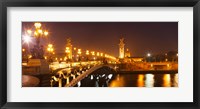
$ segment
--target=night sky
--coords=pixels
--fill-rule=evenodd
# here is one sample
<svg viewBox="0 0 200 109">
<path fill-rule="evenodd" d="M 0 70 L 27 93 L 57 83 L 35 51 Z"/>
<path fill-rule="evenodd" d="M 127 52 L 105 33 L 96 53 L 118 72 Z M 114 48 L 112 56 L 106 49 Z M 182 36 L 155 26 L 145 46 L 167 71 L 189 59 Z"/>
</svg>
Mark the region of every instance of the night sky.
<svg viewBox="0 0 200 109">
<path fill-rule="evenodd" d="M 56 53 L 64 53 L 67 40 L 67 38 L 71 38 L 73 47 L 80 48 L 84 50 L 92 50 L 107 53 L 114 56 L 118 57 L 119 47 L 118 49 L 119 39 L 124 36 L 125 42 L 125 48 L 129 48 L 132 57 L 144 56 L 148 53 L 155 54 L 165 53 L 172 50 L 178 50 L 178 22 L 42 22 L 42 28 L 47 29 L 49 32 L 48 38 L 43 38 L 42 44 L 47 46 L 47 43 L 53 43 L 56 51 Z M 34 30 L 34 23 L 30 22 L 22 22 L 22 35 L 24 35 L 26 29 L 30 29 Z"/>
</svg>

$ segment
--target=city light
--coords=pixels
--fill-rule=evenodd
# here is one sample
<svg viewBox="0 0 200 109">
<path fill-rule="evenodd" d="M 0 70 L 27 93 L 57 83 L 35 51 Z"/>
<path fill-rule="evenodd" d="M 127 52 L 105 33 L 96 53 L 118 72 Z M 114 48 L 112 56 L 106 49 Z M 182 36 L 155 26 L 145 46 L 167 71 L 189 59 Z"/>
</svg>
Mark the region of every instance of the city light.
<svg viewBox="0 0 200 109">
<path fill-rule="evenodd" d="M 29 59 L 32 58 L 32 55 L 29 55 L 28 57 Z"/>
<path fill-rule="evenodd" d="M 89 55 L 89 50 L 86 50 L 86 55 Z"/>
<path fill-rule="evenodd" d="M 44 31 L 44 35 L 47 36 L 48 34 L 48 32 L 46 31 Z"/>
<path fill-rule="evenodd" d="M 52 48 L 54 46 L 52 44 L 48 44 L 48 47 Z"/>
<path fill-rule="evenodd" d="M 49 35 L 48 34 L 47 30 L 46 32 L 45 30 L 44 33 L 42 29 L 39 29 L 35 31 L 34 34 L 35 37 L 39 37 L 38 36 L 42 37 L 42 35 L 45 36 Z"/>
<path fill-rule="evenodd" d="M 23 39 L 25 43 L 29 43 L 31 41 L 31 37 L 27 35 L 23 37 Z"/>
<path fill-rule="evenodd" d="M 148 52 L 147 57 L 150 57 L 152 55 L 149 53 Z"/>
<path fill-rule="evenodd" d="M 52 44 L 48 44 L 48 46 L 47 51 L 51 53 L 54 51 L 53 45 Z"/>
<path fill-rule="evenodd" d="M 67 59 L 67 57 L 64 57 L 65 62 Z"/>
<path fill-rule="evenodd" d="M 41 26 L 41 23 L 35 23 L 34 25 L 38 30 Z"/>
<path fill-rule="evenodd" d="M 97 52 L 97 56 L 99 56 L 99 52 Z"/>
<path fill-rule="evenodd" d="M 93 50 L 91 53 L 94 57 L 95 53 Z"/>
<path fill-rule="evenodd" d="M 81 55 L 82 51 L 81 53 L 81 48 L 80 50 L 79 48 L 77 53 L 80 55 Z"/>
<path fill-rule="evenodd" d="M 43 32 L 40 28 L 38 31 L 39 34 L 43 34 Z"/>
<path fill-rule="evenodd" d="M 67 46 L 65 52 L 68 53 L 70 53 L 70 48 L 68 47 Z"/>
<path fill-rule="evenodd" d="M 99 54 L 102 56 L 103 56 L 103 53 Z"/>
<path fill-rule="evenodd" d="M 107 56 L 109 55 L 105 54 L 105 58 L 109 57 Z"/>
<path fill-rule="evenodd" d="M 22 49 L 23 52 L 25 52 L 25 49 Z"/>
<path fill-rule="evenodd" d="M 27 32 L 30 36 L 32 33 L 32 31 L 31 30 L 27 30 Z"/>
<path fill-rule="evenodd" d="M 34 35 L 37 36 L 38 36 L 38 34 L 35 30 Z"/>
<path fill-rule="evenodd" d="M 35 23 L 34 25 L 36 30 L 35 30 L 33 35 L 35 36 L 36 37 L 42 37 L 42 35 L 47 36 L 48 35 L 48 31 L 46 30 L 42 30 L 41 26 L 43 25 L 40 23 Z M 33 31 L 29 29 L 28 28 L 27 33 L 30 35 L 32 35 L 32 33 Z"/>
</svg>

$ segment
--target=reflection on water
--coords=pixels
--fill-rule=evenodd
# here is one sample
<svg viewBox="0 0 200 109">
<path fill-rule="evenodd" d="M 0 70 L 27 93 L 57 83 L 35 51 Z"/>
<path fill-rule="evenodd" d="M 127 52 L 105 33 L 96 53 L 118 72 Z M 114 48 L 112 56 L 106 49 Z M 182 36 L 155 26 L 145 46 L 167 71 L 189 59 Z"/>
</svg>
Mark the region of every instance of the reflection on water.
<svg viewBox="0 0 200 109">
<path fill-rule="evenodd" d="M 175 74 L 174 81 L 174 86 L 177 87 L 178 87 L 178 74 Z"/>
<path fill-rule="evenodd" d="M 137 85 L 139 87 L 144 87 L 144 75 L 143 74 L 139 74 L 138 76 Z"/>
<path fill-rule="evenodd" d="M 145 77 L 146 75 L 145 86 L 148 87 L 154 87 L 154 75 L 152 74 L 146 74 Z"/>
<path fill-rule="evenodd" d="M 150 74 L 140 74 L 132 73 L 128 73 L 126 74 L 92 74 L 85 78 L 86 79 L 81 80 L 81 82 L 77 84 L 77 87 L 178 87 L 178 73 L 166 74 L 167 73 L 157 74 L 158 73 Z"/>
<path fill-rule="evenodd" d="M 171 87 L 171 79 L 170 74 L 164 74 L 163 79 L 163 87 Z"/>
<path fill-rule="evenodd" d="M 178 87 L 178 74 L 119 74 L 112 79 L 109 85 L 111 87 Z"/>
<path fill-rule="evenodd" d="M 112 80 L 109 85 L 109 87 L 123 87 L 125 83 L 124 77 L 119 75 L 119 73 L 116 78 L 117 79 Z"/>
</svg>

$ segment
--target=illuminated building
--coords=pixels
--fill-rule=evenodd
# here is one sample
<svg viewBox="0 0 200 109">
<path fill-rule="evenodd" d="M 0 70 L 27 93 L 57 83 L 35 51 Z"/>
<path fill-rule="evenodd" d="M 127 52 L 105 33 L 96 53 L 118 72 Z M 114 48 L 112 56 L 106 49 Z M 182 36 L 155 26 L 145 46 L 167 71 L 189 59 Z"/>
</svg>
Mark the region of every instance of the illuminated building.
<svg viewBox="0 0 200 109">
<path fill-rule="evenodd" d="M 130 57 L 131 56 L 130 53 L 129 49 L 126 49 L 125 56 L 126 57 Z"/>
</svg>

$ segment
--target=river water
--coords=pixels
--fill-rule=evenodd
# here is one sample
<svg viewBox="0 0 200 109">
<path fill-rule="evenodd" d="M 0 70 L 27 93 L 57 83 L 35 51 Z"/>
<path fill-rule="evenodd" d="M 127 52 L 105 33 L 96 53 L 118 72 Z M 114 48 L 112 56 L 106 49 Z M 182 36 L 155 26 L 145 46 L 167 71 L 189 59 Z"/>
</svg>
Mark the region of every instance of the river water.
<svg viewBox="0 0 200 109">
<path fill-rule="evenodd" d="M 79 82 L 75 87 L 178 87 L 178 73 L 164 73 L 160 74 L 156 73 L 152 74 L 148 73 L 139 74 L 133 73 L 128 73 L 124 74 L 120 73 L 121 74 L 93 74 L 89 75 L 84 79 Z"/>
</svg>

